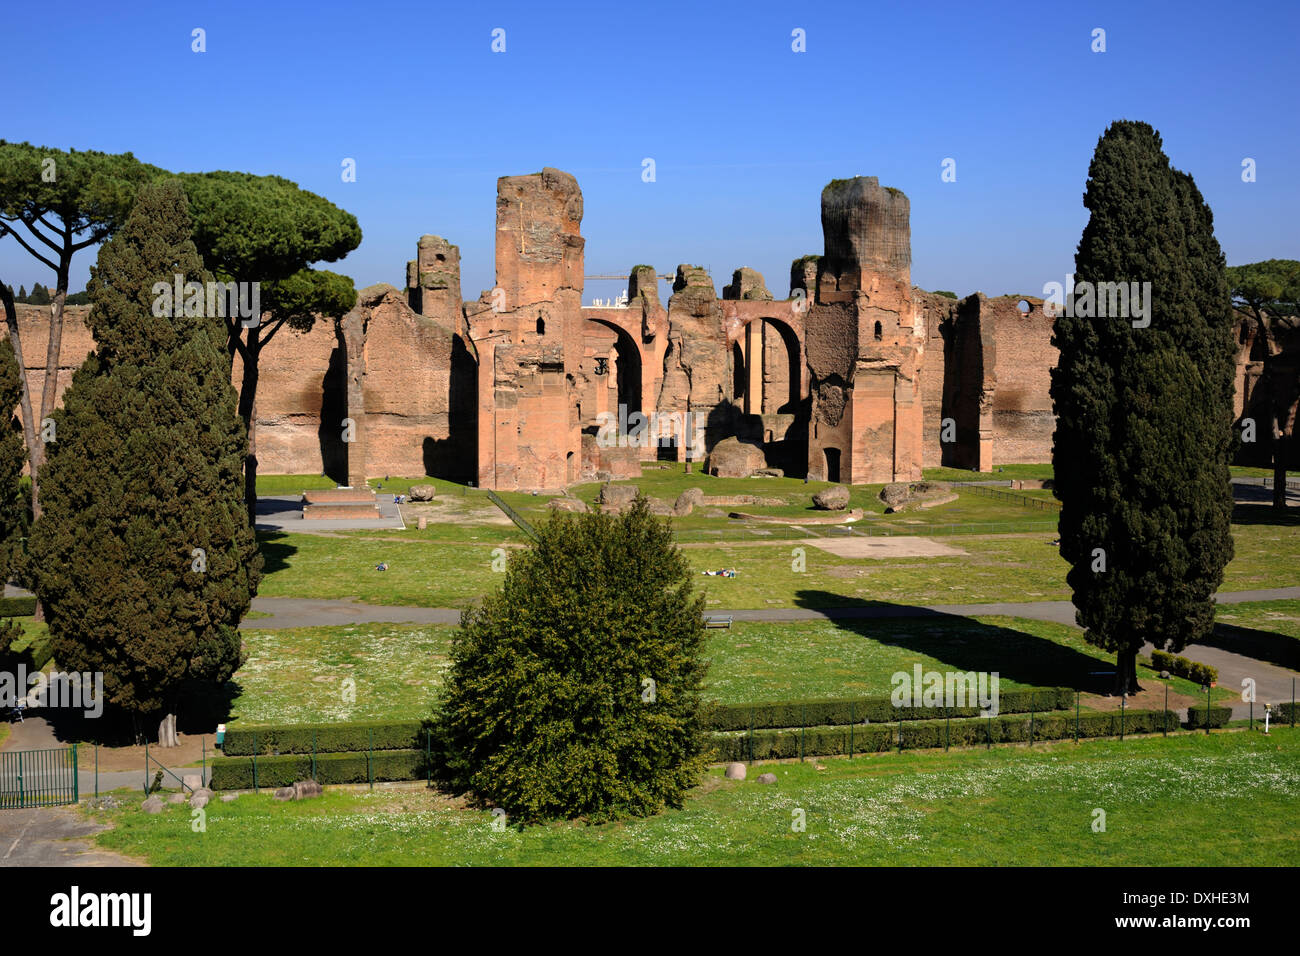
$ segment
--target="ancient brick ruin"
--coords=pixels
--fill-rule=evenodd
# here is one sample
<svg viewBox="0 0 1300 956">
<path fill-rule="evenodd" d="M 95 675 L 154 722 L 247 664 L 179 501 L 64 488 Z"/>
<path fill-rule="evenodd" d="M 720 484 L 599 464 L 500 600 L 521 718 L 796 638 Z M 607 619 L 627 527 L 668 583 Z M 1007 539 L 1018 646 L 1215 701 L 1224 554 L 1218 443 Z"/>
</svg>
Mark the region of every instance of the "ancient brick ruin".
<svg viewBox="0 0 1300 956">
<path fill-rule="evenodd" d="M 738 268 L 718 299 L 712 278 L 698 266 L 678 265 L 668 300 L 661 303 L 656 269 L 640 265 L 629 271 L 626 301 L 584 306 L 583 198 L 574 176 L 549 169 L 497 181 L 496 286 L 472 302 L 461 299 L 459 248 L 438 236 L 421 237 L 403 289 L 381 284 L 360 291 L 356 306 L 339 324 L 320 320 L 309 333 L 284 335 L 262 355 L 256 418 L 259 472 L 324 474 L 355 486 L 367 477 L 431 475 L 498 489 L 548 490 L 599 477 L 635 477 L 645 461 L 708 457 L 702 466 L 725 476 L 778 468 L 787 474 L 856 484 L 919 479 L 923 467 L 947 465 L 988 471 L 1005 462 L 1049 462 L 1054 424 L 1048 385 L 1057 354 L 1051 344 L 1052 321 L 1039 298 L 974 294 L 960 300 L 912 287 L 908 198 L 868 177 L 834 181 L 821 194 L 824 253 L 793 262 L 788 298 L 776 300 L 757 271 Z M 19 320 L 34 396 L 41 392 L 48 313 L 44 307 L 19 306 Z M 60 393 L 93 345 L 82 308 L 70 307 L 63 342 Z M 1247 415 L 1260 401 L 1251 391 L 1260 365 L 1248 320 L 1241 318 L 1237 411 Z M 352 421 L 351 441 L 344 441 L 344 419 Z"/>
</svg>

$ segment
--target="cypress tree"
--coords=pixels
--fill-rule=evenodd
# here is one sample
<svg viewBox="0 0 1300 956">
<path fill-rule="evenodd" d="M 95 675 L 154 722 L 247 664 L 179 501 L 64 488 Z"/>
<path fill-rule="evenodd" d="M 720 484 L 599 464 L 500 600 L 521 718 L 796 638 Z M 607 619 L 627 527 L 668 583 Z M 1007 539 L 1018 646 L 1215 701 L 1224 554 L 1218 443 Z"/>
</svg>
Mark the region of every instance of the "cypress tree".
<svg viewBox="0 0 1300 956">
<path fill-rule="evenodd" d="M 1189 175 L 1172 169 L 1157 132 L 1144 122 L 1115 122 L 1100 139 L 1090 167 L 1084 204 L 1092 213 L 1077 250 L 1074 295 L 1056 321 L 1053 341 L 1061 355 L 1050 386 L 1057 418 L 1053 452 L 1055 493 L 1062 503 L 1060 541 L 1079 621 L 1089 642 L 1117 654 L 1116 693 L 1136 692 L 1136 655 L 1145 642 L 1175 651 L 1206 636 L 1213 626 L 1213 598 L 1232 554 L 1229 458 L 1232 444 L 1234 345 L 1224 257 L 1213 233 L 1212 214 Z M 1097 292 L 1100 283 L 1150 283 L 1149 315 L 1123 314 Z"/>
<path fill-rule="evenodd" d="M 11 411 L 8 421 L 0 427 L 0 582 L 7 582 L 16 564 L 21 558 L 21 537 L 26 528 L 27 509 L 21 485 L 22 470 L 26 457 L 21 425 Z M 13 409 L 17 407 L 21 396 L 21 379 L 11 342 L 7 338 L 0 341 L 0 408 Z M 16 621 L 8 620 L 0 624 L 0 669 L 9 669 L 11 665 L 10 645 L 23 631 Z"/>
<path fill-rule="evenodd" d="M 224 353 L 223 317 L 205 314 L 205 302 L 166 303 L 154 288 L 209 280 L 191 238 L 186 198 L 178 182 L 143 187 L 124 228 L 102 248 L 89 285 L 93 306 L 89 321 L 98 348 L 76 373 L 54 418 L 57 438 L 42 473 L 45 499 L 30 545 L 36 593 L 46 607 L 55 657 L 65 669 L 103 673 L 107 702 L 134 716 L 160 714 L 159 739 L 164 746 L 176 743 L 175 718 L 187 680 L 227 681 L 241 661 L 237 628 L 260 579 L 261 562 L 238 488 L 246 439 Z"/>
</svg>

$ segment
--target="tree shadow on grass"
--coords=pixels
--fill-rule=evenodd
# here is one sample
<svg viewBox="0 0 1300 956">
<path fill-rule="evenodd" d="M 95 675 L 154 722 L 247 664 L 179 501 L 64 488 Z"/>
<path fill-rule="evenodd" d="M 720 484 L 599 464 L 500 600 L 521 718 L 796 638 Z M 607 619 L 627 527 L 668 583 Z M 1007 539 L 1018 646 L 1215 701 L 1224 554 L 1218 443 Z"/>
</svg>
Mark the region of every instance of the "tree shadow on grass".
<svg viewBox="0 0 1300 956">
<path fill-rule="evenodd" d="M 141 716 L 133 721 L 131 715 L 111 706 L 105 706 L 100 716 L 88 716 L 83 709 L 64 707 L 43 707 L 31 710 L 29 715 L 44 719 L 59 742 L 95 744 L 102 746 L 128 746 L 136 743 L 136 734 L 140 733 L 152 743 L 156 741 L 160 715 Z M 228 720 L 233 702 L 243 691 L 238 682 L 233 680 L 220 684 L 202 681 L 187 681 L 181 690 L 177 724 L 178 732 L 190 735 L 215 733 L 217 724 Z"/>
<path fill-rule="evenodd" d="M 258 531 L 257 538 L 259 549 L 263 557 L 263 577 L 290 568 L 289 558 L 299 549 L 287 542 L 289 535 L 283 532 L 273 531 Z"/>
<path fill-rule="evenodd" d="M 1300 527 L 1300 508 L 1291 507 L 1286 513 L 1281 513 L 1266 505 L 1254 505 L 1237 503 L 1234 507 L 1231 518 L 1233 524 L 1246 526 L 1265 525 L 1281 527 Z"/>
<path fill-rule="evenodd" d="M 1211 635 L 1196 642 L 1195 646 L 1211 647 L 1263 661 L 1294 670 L 1300 670 L 1300 639 L 1278 633 L 1226 624 L 1217 623 Z"/>
<path fill-rule="evenodd" d="M 1109 694 L 1114 687 L 1114 664 L 1038 636 L 1000 626 L 987 625 L 967 617 L 909 605 L 872 601 L 853 609 L 856 617 L 841 616 L 849 609 L 839 609 L 832 621 L 839 628 L 881 644 L 902 648 L 931 657 L 960 672 L 997 672 L 1002 679 L 1033 686 L 1067 686 L 1086 693 Z M 843 597 L 822 590 L 800 590 L 794 599 L 800 607 L 825 609 Z"/>
</svg>

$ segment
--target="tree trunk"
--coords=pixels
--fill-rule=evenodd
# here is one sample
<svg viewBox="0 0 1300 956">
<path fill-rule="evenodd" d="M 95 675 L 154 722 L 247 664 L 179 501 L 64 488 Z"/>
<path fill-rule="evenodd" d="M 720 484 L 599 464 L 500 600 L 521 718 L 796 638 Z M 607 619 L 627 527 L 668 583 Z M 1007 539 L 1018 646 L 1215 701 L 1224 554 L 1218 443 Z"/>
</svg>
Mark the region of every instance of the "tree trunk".
<svg viewBox="0 0 1300 956">
<path fill-rule="evenodd" d="M 176 727 L 176 713 L 166 713 L 160 722 L 158 732 L 158 746 L 166 748 L 177 747 L 179 743 Z"/>
<path fill-rule="evenodd" d="M 241 387 L 239 397 L 239 413 L 245 424 L 247 432 L 247 451 L 244 471 L 245 499 L 250 527 L 255 527 L 257 498 L 256 486 L 257 464 L 256 451 L 255 396 L 258 379 L 258 354 L 260 347 L 257 337 L 258 330 L 255 326 L 249 330 L 249 340 L 247 348 L 242 351 L 243 366 Z"/>
<path fill-rule="evenodd" d="M 42 421 L 52 413 L 57 399 L 58 373 L 61 350 L 61 342 L 64 320 L 64 308 L 67 292 L 70 256 L 61 257 L 57 277 L 57 287 L 50 307 L 51 323 L 47 348 L 46 369 L 46 376 L 43 388 L 41 411 Z"/>
<path fill-rule="evenodd" d="M 1285 511 L 1287 507 L 1287 488 L 1286 484 L 1287 468 L 1287 438 L 1283 426 L 1285 412 L 1280 413 L 1275 404 L 1272 423 L 1273 433 L 1273 509 Z"/>
<path fill-rule="evenodd" d="M 1141 689 L 1137 682 L 1136 664 L 1137 649 L 1122 650 L 1117 653 L 1117 660 L 1115 682 L 1115 692 L 1116 696 L 1125 694 L 1132 695 L 1138 693 Z"/>
</svg>

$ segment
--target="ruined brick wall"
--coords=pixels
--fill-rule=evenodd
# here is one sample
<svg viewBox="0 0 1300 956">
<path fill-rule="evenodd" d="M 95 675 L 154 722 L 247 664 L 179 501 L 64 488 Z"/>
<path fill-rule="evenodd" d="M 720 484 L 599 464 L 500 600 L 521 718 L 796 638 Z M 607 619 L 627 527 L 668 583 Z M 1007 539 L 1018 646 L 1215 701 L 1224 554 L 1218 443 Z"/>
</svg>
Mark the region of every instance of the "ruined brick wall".
<svg viewBox="0 0 1300 956">
<path fill-rule="evenodd" d="M 923 453 L 922 464 L 924 468 L 942 466 L 943 449 L 941 443 L 942 422 L 944 415 L 945 337 L 950 333 L 956 314 L 957 300 L 916 289 L 914 294 L 921 322 L 925 331 L 925 346 L 920 370 L 923 417 Z"/>
<path fill-rule="evenodd" d="M 301 334 L 283 326 L 270 343 L 262 349 L 258 365 L 259 376 L 255 409 L 256 452 L 260 474 L 325 474 L 338 482 L 347 482 L 348 454 L 343 437 L 343 419 L 347 417 L 346 380 L 347 363 L 346 346 L 333 321 L 317 320 L 310 331 Z M 242 380 L 242 362 L 237 354 L 234 361 L 232 380 L 237 390 Z"/>
<path fill-rule="evenodd" d="M 1058 351 L 1051 343 L 1053 319 L 1045 313 L 1042 299 L 1024 296 L 1004 296 L 985 300 L 982 304 L 992 322 L 996 348 L 995 376 L 996 384 L 992 410 L 993 440 L 992 464 L 1050 462 L 1055 421 L 1050 394 L 1050 371 L 1057 364 Z M 1021 312 L 1018 307 L 1021 302 L 1028 303 L 1028 312 Z"/>
<path fill-rule="evenodd" d="M 864 483 L 920 479 L 922 463 L 923 404 L 920 377 L 925 335 L 910 283 L 910 205 L 900 190 L 880 186 L 873 176 L 829 183 L 821 196 L 825 252 L 818 264 L 816 299 L 807 318 L 809 386 L 812 397 L 807 474 L 814 479 Z"/>
<path fill-rule="evenodd" d="M 584 363 L 584 337 L 581 307 L 583 284 L 582 194 L 573 176 L 549 167 L 538 174 L 498 179 L 496 239 L 496 287 L 486 300 L 466 309 L 467 331 L 479 364 L 477 395 L 477 469 L 480 485 L 493 488 L 556 489 L 579 477 L 582 459 L 581 424 L 569 389 L 585 389 L 595 370 Z"/>
</svg>

